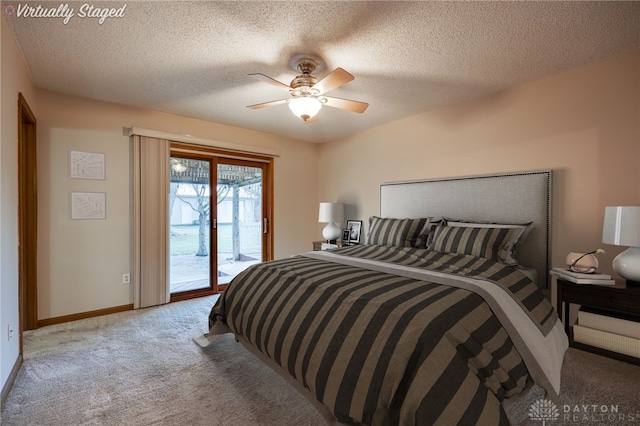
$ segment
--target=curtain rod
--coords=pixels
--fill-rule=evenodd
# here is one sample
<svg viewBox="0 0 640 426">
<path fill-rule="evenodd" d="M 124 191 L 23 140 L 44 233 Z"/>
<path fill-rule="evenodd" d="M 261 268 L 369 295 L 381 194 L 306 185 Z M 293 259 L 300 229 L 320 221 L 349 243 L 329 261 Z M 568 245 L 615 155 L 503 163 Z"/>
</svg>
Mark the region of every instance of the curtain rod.
<svg viewBox="0 0 640 426">
<path fill-rule="evenodd" d="M 196 137 L 188 135 L 180 135 L 154 130 L 146 129 L 138 127 L 130 127 L 128 133 L 129 136 L 137 135 L 142 136 L 170 140 L 168 141 L 182 142 L 224 149 L 232 151 L 248 153 L 265 155 L 278 158 L 281 154 L 279 149 L 235 143 Z"/>
</svg>

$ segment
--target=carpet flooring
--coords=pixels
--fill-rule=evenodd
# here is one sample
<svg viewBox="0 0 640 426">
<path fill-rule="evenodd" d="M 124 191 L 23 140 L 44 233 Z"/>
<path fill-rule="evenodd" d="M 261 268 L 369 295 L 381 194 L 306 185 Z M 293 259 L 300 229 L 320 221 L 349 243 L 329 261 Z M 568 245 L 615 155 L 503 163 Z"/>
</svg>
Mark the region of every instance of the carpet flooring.
<svg viewBox="0 0 640 426">
<path fill-rule="evenodd" d="M 231 425 L 235 426 L 270 425 L 326 425 L 324 421 L 311 404 L 288 385 L 286 381 L 256 359 L 229 335 L 223 336 L 207 348 L 200 348 L 191 338 L 207 330 L 207 316 L 217 296 L 211 296 L 161 306 L 50 326 L 24 333 L 24 362 L 0 415 L 2 426 L 43 425 Z M 591 424 L 640 425 L 640 367 L 571 349 L 564 359 L 562 394 L 556 402 L 556 418 L 547 420 L 547 425 Z M 530 417 L 531 407 L 544 397 L 536 387 L 506 408 L 513 425 L 539 425 L 543 423 Z"/>
</svg>

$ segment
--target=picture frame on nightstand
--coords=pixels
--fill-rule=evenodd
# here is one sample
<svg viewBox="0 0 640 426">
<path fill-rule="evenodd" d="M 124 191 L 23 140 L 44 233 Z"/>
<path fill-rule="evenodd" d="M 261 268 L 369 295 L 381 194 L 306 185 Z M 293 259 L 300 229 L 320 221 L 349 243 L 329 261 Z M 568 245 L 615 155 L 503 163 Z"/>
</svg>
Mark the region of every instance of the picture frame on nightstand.
<svg viewBox="0 0 640 426">
<path fill-rule="evenodd" d="M 359 244 L 361 237 L 362 221 L 356 220 L 347 220 L 346 230 L 348 230 L 350 234 L 349 235 L 349 244 Z"/>
<path fill-rule="evenodd" d="M 344 229 L 342 232 L 342 244 L 345 245 L 350 245 L 350 237 L 351 231 L 348 229 Z"/>
</svg>

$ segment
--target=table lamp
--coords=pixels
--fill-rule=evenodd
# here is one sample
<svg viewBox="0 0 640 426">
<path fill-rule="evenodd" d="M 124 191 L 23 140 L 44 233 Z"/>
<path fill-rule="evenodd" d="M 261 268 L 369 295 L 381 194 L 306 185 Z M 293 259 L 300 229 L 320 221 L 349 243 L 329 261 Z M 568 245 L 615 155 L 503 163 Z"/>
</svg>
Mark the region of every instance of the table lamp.
<svg viewBox="0 0 640 426">
<path fill-rule="evenodd" d="M 327 223 L 322 232 L 324 238 L 331 244 L 335 244 L 337 239 L 343 234 L 338 224 L 344 222 L 344 205 L 340 203 L 321 202 L 319 209 L 319 223 Z"/>
<path fill-rule="evenodd" d="M 627 250 L 619 254 L 613 261 L 612 265 L 615 272 L 620 276 L 626 280 L 627 284 L 636 285 L 640 285 L 640 206 L 607 206 L 605 212 L 602 239 L 602 243 L 620 246 L 629 246 Z"/>
</svg>

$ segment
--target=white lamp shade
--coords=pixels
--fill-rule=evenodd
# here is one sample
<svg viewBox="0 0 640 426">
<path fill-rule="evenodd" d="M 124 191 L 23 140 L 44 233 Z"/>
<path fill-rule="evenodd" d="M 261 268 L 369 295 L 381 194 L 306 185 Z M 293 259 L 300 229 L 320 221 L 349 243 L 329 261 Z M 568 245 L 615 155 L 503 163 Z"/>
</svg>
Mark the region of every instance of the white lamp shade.
<svg viewBox="0 0 640 426">
<path fill-rule="evenodd" d="M 318 99 L 314 97 L 303 96 L 301 97 L 297 97 L 289 100 L 288 104 L 291 111 L 298 117 L 305 121 L 313 117 L 318 113 L 322 106 L 322 103 Z"/>
<path fill-rule="evenodd" d="M 605 212 L 602 238 L 602 242 L 606 244 L 633 247 L 640 247 L 640 206 L 616 206 L 614 207 L 606 207 Z"/>
<path fill-rule="evenodd" d="M 344 220 L 344 205 L 340 203 L 321 202 L 319 209 L 319 216 L 318 221 L 322 223 L 342 223 Z"/>
<path fill-rule="evenodd" d="M 614 271 L 629 282 L 640 283 L 640 206 L 615 206 L 605 208 L 605 213 L 603 229 L 602 242 L 606 244 L 631 247 L 615 258 L 612 264 Z"/>
</svg>

